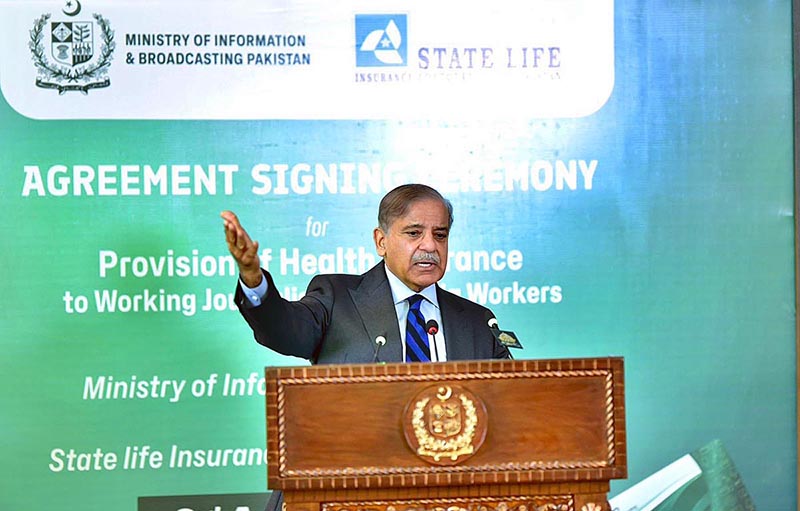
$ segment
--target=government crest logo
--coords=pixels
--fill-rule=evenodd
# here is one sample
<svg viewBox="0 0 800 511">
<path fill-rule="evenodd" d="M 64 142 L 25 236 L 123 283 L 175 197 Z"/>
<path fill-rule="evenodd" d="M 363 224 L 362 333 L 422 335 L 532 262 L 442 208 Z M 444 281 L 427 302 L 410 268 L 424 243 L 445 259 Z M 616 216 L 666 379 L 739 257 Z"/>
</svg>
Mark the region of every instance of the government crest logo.
<svg viewBox="0 0 800 511">
<path fill-rule="evenodd" d="M 485 406 L 480 399 L 465 388 L 455 385 L 439 385 L 423 389 L 407 406 L 404 415 L 404 434 L 409 447 L 421 458 L 434 465 L 454 465 L 467 459 L 477 452 L 485 439 L 487 428 L 487 419 Z"/>
<path fill-rule="evenodd" d="M 90 16 L 82 15 L 82 6 L 79 0 L 67 0 L 64 7 L 56 18 L 50 13 L 43 14 L 35 21 L 30 33 L 29 46 L 34 64 L 38 72 L 35 84 L 38 87 L 57 90 L 60 95 L 70 91 L 78 91 L 86 95 L 92 89 L 110 87 L 110 80 L 108 74 L 115 48 L 114 33 L 107 19 L 96 13 Z"/>
<path fill-rule="evenodd" d="M 371 67 L 404 66 L 407 61 L 407 19 L 405 14 L 388 15 L 384 14 L 365 14 L 355 16 L 356 44 L 356 67 Z"/>
</svg>

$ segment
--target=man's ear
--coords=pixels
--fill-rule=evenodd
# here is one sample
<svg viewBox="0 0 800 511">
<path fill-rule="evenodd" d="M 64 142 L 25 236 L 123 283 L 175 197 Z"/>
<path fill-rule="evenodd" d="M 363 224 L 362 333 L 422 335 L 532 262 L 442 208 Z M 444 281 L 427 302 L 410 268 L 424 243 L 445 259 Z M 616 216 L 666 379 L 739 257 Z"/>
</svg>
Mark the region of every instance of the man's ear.
<svg viewBox="0 0 800 511">
<path fill-rule="evenodd" d="M 378 227 L 376 227 L 373 232 L 373 236 L 377 254 L 381 257 L 384 257 L 386 253 L 385 242 L 386 244 L 386 236 L 384 232 Z"/>
</svg>

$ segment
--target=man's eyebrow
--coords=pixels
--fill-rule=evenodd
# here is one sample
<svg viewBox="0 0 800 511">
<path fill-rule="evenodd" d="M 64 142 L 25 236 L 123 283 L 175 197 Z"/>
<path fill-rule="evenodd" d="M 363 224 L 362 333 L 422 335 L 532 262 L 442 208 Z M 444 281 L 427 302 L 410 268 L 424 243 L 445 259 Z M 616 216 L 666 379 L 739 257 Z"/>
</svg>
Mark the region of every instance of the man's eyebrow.
<svg viewBox="0 0 800 511">
<path fill-rule="evenodd" d="M 411 223 L 403 226 L 402 228 L 403 230 L 411 228 L 424 229 L 426 226 L 420 223 Z M 450 228 L 449 226 L 444 225 L 442 226 L 436 226 L 432 227 L 433 230 L 440 231 L 444 230 L 449 232 Z"/>
</svg>

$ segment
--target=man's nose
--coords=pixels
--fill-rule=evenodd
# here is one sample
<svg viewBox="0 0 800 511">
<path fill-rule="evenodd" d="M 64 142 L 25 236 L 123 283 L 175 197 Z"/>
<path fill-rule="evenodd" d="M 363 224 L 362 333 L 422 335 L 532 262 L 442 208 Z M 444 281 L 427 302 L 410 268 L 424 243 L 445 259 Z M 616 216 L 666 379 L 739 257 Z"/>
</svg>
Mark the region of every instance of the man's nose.
<svg viewBox="0 0 800 511">
<path fill-rule="evenodd" d="M 436 246 L 434 238 L 433 233 L 424 233 L 420 242 L 419 248 L 423 250 L 428 252 L 432 252 L 435 250 Z"/>
</svg>

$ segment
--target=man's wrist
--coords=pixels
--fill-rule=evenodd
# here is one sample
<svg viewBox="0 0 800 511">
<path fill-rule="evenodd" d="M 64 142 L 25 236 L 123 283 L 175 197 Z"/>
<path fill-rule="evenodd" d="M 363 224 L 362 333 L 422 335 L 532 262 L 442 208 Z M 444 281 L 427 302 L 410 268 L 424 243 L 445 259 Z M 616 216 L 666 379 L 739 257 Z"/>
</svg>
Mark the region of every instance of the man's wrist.
<svg viewBox="0 0 800 511">
<path fill-rule="evenodd" d="M 240 279 L 247 287 L 251 288 L 255 288 L 260 285 L 263 278 L 263 275 L 260 269 L 257 272 L 255 271 L 244 272 L 240 271 Z"/>
</svg>

